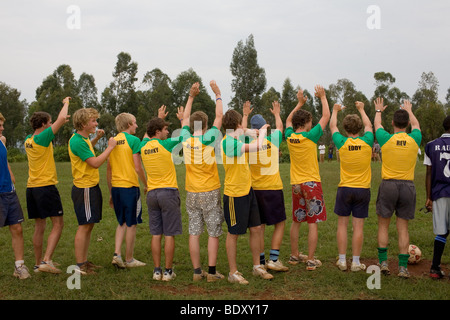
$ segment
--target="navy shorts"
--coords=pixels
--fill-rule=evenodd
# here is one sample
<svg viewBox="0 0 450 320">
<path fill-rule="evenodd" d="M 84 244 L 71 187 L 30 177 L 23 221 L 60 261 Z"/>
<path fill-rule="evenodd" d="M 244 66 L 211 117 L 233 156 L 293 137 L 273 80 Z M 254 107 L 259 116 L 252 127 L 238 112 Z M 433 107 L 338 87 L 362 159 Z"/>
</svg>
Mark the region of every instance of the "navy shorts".
<svg viewBox="0 0 450 320">
<path fill-rule="evenodd" d="M 71 197 L 74 205 L 74 209 L 79 225 L 91 224 L 100 222 L 102 218 L 102 203 L 103 205 L 102 194 L 99 185 L 89 188 L 78 188 L 73 185 Z"/>
<path fill-rule="evenodd" d="M 24 222 L 24 217 L 20 202 L 17 195 L 15 191 L 11 191 L 13 192 L 0 193 L 0 227 L 18 224 Z"/>
<path fill-rule="evenodd" d="M 149 220 L 149 227 L 151 235 L 158 235 L 173 236 L 182 234 L 182 222 L 180 205 L 181 203 L 178 189 L 168 188 L 162 188 L 158 189 L 154 189 L 149 191 L 147 195 L 147 201 Z"/>
<path fill-rule="evenodd" d="M 58 190 L 54 184 L 49 186 L 27 188 L 26 193 L 26 199 L 28 215 L 28 219 L 45 219 L 49 217 L 59 216 L 63 216 L 63 209 L 61 199 Z"/>
<path fill-rule="evenodd" d="M 286 214 L 285 207 L 283 190 L 253 190 L 256 197 L 261 220 L 261 224 L 274 225 L 281 222 L 286 220 Z"/>
<path fill-rule="evenodd" d="M 224 217 L 228 227 L 228 232 L 231 234 L 238 235 L 245 234 L 248 228 L 255 227 L 261 225 L 261 222 L 258 205 L 253 189 L 251 189 L 248 195 L 240 197 L 234 197 L 223 195 Z"/>
<path fill-rule="evenodd" d="M 142 223 L 142 208 L 140 196 L 140 189 L 137 187 L 125 188 L 115 187 L 111 187 L 111 193 L 112 199 L 117 220 L 119 225 L 123 225 L 125 222 L 128 227 Z"/>
<path fill-rule="evenodd" d="M 337 215 L 342 216 L 349 216 L 351 215 L 356 218 L 368 218 L 369 206 L 371 195 L 369 188 L 360 188 L 342 187 L 338 187 L 334 211 Z"/>
</svg>

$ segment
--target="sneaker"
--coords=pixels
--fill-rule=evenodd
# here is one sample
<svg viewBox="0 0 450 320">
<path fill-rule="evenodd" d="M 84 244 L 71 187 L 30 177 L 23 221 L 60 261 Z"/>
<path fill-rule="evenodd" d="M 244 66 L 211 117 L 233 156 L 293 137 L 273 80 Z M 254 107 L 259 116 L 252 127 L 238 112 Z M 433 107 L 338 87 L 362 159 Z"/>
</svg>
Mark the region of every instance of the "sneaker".
<svg viewBox="0 0 450 320">
<path fill-rule="evenodd" d="M 23 264 L 21 266 L 17 267 L 15 267 L 15 272 L 14 270 L 13 276 L 17 278 L 22 280 L 25 279 L 30 278 L 31 276 L 27 267 Z"/>
<path fill-rule="evenodd" d="M 194 282 L 202 280 L 206 278 L 208 274 L 207 273 L 206 271 L 202 270 L 200 274 L 198 274 L 194 273 L 193 276 L 193 280 Z"/>
<path fill-rule="evenodd" d="M 53 262 L 51 261 L 42 261 L 38 269 L 39 271 L 51 273 L 56 274 L 60 274 L 62 271 L 54 266 Z"/>
<path fill-rule="evenodd" d="M 121 257 L 117 256 L 113 256 L 112 262 L 111 262 L 113 266 L 117 268 L 118 269 L 125 269 L 126 267 L 126 266 Z"/>
<path fill-rule="evenodd" d="M 383 261 L 380 263 L 378 263 L 378 265 L 380 268 L 381 273 L 385 275 L 390 275 L 390 271 L 388 266 L 388 262 L 387 261 Z"/>
<path fill-rule="evenodd" d="M 93 264 L 92 262 L 88 261 L 86 263 L 87 267 L 93 270 L 95 270 L 103 268 L 102 266 Z"/>
<path fill-rule="evenodd" d="M 307 255 L 305 255 L 301 253 L 299 253 L 298 256 L 295 256 L 291 255 L 289 259 L 288 263 L 292 265 L 296 265 L 300 262 L 306 262 L 307 260 Z"/>
<path fill-rule="evenodd" d="M 134 259 L 130 262 L 126 262 L 125 265 L 128 268 L 141 267 L 146 266 L 146 263 L 140 261 L 136 259 Z"/>
<path fill-rule="evenodd" d="M 39 269 L 39 265 L 34 265 L 33 268 L 34 273 L 39 273 L 40 272 Z"/>
<path fill-rule="evenodd" d="M 339 260 L 339 257 L 336 262 L 336 266 L 340 269 L 339 270 L 343 271 L 347 271 L 347 263 L 348 262 L 344 261 L 343 262 Z"/>
<path fill-rule="evenodd" d="M 157 280 L 158 281 L 162 280 L 162 273 L 159 271 L 154 271 L 153 274 L 153 280 Z"/>
<path fill-rule="evenodd" d="M 88 263 L 84 263 L 80 266 L 75 268 L 75 272 L 79 273 L 81 275 L 94 275 L 97 273 L 91 268 L 90 268 Z"/>
<path fill-rule="evenodd" d="M 271 270 L 285 272 L 289 270 L 289 268 L 283 265 L 283 263 L 279 260 L 278 260 L 275 262 L 271 260 L 269 260 L 267 266 L 267 268 Z"/>
<path fill-rule="evenodd" d="M 353 262 L 352 262 L 351 266 L 351 270 L 352 272 L 363 271 L 366 269 L 366 265 L 364 264 L 360 264 L 362 263 L 357 264 Z"/>
<path fill-rule="evenodd" d="M 306 263 L 306 270 L 311 271 L 315 270 L 316 268 L 321 266 L 322 264 L 320 260 L 316 259 L 312 260 L 307 260 Z"/>
<path fill-rule="evenodd" d="M 162 281 L 171 281 L 175 279 L 176 278 L 176 274 L 172 271 L 172 273 L 170 273 L 166 271 L 165 271 L 162 277 Z"/>
<path fill-rule="evenodd" d="M 273 275 L 272 275 L 266 271 L 266 270 L 263 266 L 259 265 L 255 267 L 253 267 L 253 275 L 258 276 L 266 280 L 270 280 L 273 279 Z"/>
<path fill-rule="evenodd" d="M 216 273 L 214 274 L 207 273 L 207 282 L 213 282 L 219 280 L 221 280 L 225 278 L 225 276 L 216 271 Z"/>
<path fill-rule="evenodd" d="M 236 271 L 236 272 L 232 274 L 230 272 L 228 276 L 228 281 L 231 283 L 238 283 L 243 285 L 247 285 L 248 283 L 248 281 L 244 278 L 240 272 Z"/>
<path fill-rule="evenodd" d="M 400 265 L 399 270 L 398 276 L 402 278 L 405 278 L 406 279 L 410 277 L 410 275 L 406 267 L 402 266 L 401 267 Z"/>
<path fill-rule="evenodd" d="M 439 269 L 431 269 L 430 272 L 430 277 L 434 279 L 442 279 L 445 275 L 443 271 Z"/>
</svg>

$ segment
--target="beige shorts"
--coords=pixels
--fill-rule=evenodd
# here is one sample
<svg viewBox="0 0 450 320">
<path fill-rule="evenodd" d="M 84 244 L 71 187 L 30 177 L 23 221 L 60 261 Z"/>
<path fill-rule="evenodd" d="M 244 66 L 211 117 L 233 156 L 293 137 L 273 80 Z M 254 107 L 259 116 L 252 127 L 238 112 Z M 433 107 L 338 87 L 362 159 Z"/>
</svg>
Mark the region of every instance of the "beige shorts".
<svg viewBox="0 0 450 320">
<path fill-rule="evenodd" d="M 189 219 L 189 235 L 199 235 L 203 232 L 205 225 L 209 236 L 212 237 L 218 237 L 223 234 L 222 225 L 224 221 L 224 216 L 221 201 L 221 196 L 220 189 L 216 189 L 208 192 L 186 192 L 186 209 Z"/>
</svg>

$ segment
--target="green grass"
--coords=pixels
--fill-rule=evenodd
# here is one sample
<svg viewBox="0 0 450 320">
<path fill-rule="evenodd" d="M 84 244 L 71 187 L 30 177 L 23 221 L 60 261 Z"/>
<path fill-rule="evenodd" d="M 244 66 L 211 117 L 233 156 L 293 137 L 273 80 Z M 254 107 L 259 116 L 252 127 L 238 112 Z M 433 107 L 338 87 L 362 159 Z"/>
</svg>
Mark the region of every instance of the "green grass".
<svg viewBox="0 0 450 320">
<path fill-rule="evenodd" d="M 150 249 L 151 236 L 148 230 L 147 206 L 143 201 L 143 215 L 144 223 L 138 226 L 135 253 L 135 257 L 148 263 L 146 267 L 129 270 L 115 270 L 110 264 L 114 248 L 114 235 L 117 222 L 113 211 L 108 206 L 109 193 L 106 184 L 105 164 L 100 169 L 104 203 L 103 220 L 94 227 L 88 259 L 105 267 L 95 276 L 82 277 L 80 290 L 68 290 L 66 282 L 70 275 L 66 273 L 66 268 L 74 263 L 74 240 L 77 224 L 70 195 L 72 184 L 70 163 L 57 163 L 59 183 L 58 187 L 63 201 L 65 225 L 61 239 L 53 257 L 61 266 L 63 273 L 59 275 L 45 274 L 33 274 L 31 279 L 20 281 L 12 277 L 14 260 L 8 227 L 0 229 L 0 248 L 2 256 L 0 263 L 0 299 L 10 300 L 23 299 L 47 299 L 78 300 L 82 299 L 129 300 L 157 299 L 198 300 L 223 299 L 227 300 L 252 299 L 281 300 L 301 299 L 352 300 L 356 299 L 371 300 L 410 300 L 414 299 L 437 300 L 448 299 L 448 280 L 432 281 L 427 275 L 415 276 L 408 280 L 402 280 L 394 275 L 381 278 L 381 289 L 368 290 L 366 283 L 370 274 L 363 272 L 358 273 L 340 272 L 334 265 L 337 254 L 336 237 L 337 217 L 333 212 L 335 196 L 339 179 L 339 163 L 335 162 L 319 164 L 328 215 L 328 221 L 319 224 L 319 244 L 315 255 L 324 263 L 321 268 L 313 272 L 306 271 L 304 265 L 290 266 L 288 273 L 275 273 L 275 278 L 271 282 L 251 276 L 251 258 L 248 242 L 248 234 L 238 239 L 238 268 L 251 283 L 247 286 L 232 285 L 226 281 L 211 283 L 195 283 L 191 281 L 193 272 L 188 249 L 188 226 L 184 203 L 185 198 L 184 183 L 185 170 L 183 165 L 176 166 L 182 204 L 183 224 L 183 234 L 176 237 L 176 248 L 174 266 L 177 277 L 175 281 L 168 283 L 152 281 L 153 264 Z M 362 259 L 377 259 L 377 218 L 375 212 L 375 203 L 380 177 L 380 163 L 373 164 L 372 195 L 369 217 L 366 221 Z M 16 188 L 27 220 L 23 224 L 25 244 L 25 260 L 30 270 L 34 263 L 32 240 L 34 222 L 27 219 L 25 196 L 27 175 L 27 162 L 11 164 L 16 180 Z M 433 247 L 432 216 L 417 212 L 416 217 L 410 224 L 410 241 L 422 249 L 424 259 L 421 263 L 429 267 Z M 281 164 L 280 170 L 284 184 L 285 200 L 288 218 L 280 258 L 286 263 L 290 254 L 289 231 L 292 219 L 289 179 L 289 164 Z M 416 169 L 417 208 L 422 207 L 425 201 L 424 181 L 425 175 L 424 165 L 418 163 Z M 220 240 L 218 271 L 227 275 L 228 269 L 225 247 L 226 224 L 223 224 L 224 234 Z M 398 251 L 395 224 L 391 222 L 389 258 L 396 264 Z M 300 230 L 300 250 L 307 252 L 307 226 L 302 226 Z M 203 266 L 207 268 L 206 234 L 203 233 L 201 251 Z M 266 254 L 268 255 L 272 227 L 268 226 L 266 230 Z M 447 249 L 441 262 L 447 266 L 450 257 Z M 223 182 L 223 167 L 219 165 L 220 174 Z M 351 249 L 346 253 L 351 257 Z M 47 236 L 50 225 L 48 221 Z"/>
</svg>

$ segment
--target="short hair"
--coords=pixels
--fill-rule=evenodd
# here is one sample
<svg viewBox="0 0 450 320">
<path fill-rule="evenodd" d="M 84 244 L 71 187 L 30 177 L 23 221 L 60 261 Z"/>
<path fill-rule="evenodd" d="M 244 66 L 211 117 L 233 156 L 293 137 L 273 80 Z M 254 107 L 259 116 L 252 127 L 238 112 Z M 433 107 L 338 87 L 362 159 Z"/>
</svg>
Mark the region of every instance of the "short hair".
<svg viewBox="0 0 450 320">
<path fill-rule="evenodd" d="M 73 117 L 72 115 L 74 128 L 77 130 L 82 130 L 84 126 L 88 123 L 90 119 L 98 119 L 99 115 L 98 111 L 92 108 L 81 108 L 74 112 Z"/>
<path fill-rule="evenodd" d="M 238 112 L 232 109 L 229 109 L 225 114 L 223 118 L 222 125 L 225 130 L 230 129 L 235 131 L 242 122 L 242 115 Z"/>
<path fill-rule="evenodd" d="M 6 120 L 4 116 L 3 117 L 2 113 L 0 113 L 0 121 L 1 121 L 5 122 Z"/>
<path fill-rule="evenodd" d="M 170 125 L 171 124 L 167 122 L 160 118 L 154 118 L 150 120 L 147 125 L 147 134 L 150 138 L 154 136 L 158 130 L 162 132 L 163 128 Z"/>
<path fill-rule="evenodd" d="M 303 128 L 305 125 L 311 121 L 312 121 L 312 114 L 308 111 L 301 109 L 300 109 L 293 114 L 292 121 L 293 129 L 295 130 L 299 128 Z"/>
<path fill-rule="evenodd" d="M 122 132 L 128 129 L 135 119 L 135 116 L 129 113 L 123 112 L 125 113 L 120 113 L 120 114 L 116 116 L 115 121 L 116 127 L 118 132 Z"/>
<path fill-rule="evenodd" d="M 358 134 L 361 130 L 363 127 L 362 121 L 360 117 L 358 115 L 354 114 L 348 114 L 350 115 L 346 115 L 343 121 L 343 125 L 344 129 L 347 133 L 354 134 Z"/>
<path fill-rule="evenodd" d="M 448 116 L 444 119 L 443 124 L 444 129 L 446 132 L 450 131 L 450 115 Z"/>
<path fill-rule="evenodd" d="M 33 130 L 36 130 L 40 128 L 47 123 L 51 119 L 51 115 L 49 113 L 42 111 L 38 111 L 34 113 L 33 114 L 29 121 L 31 126 Z"/>
<path fill-rule="evenodd" d="M 399 109 L 394 112 L 393 118 L 394 126 L 400 129 L 404 129 L 408 126 L 409 122 L 409 114 L 406 110 L 402 109 Z"/>
<path fill-rule="evenodd" d="M 208 122 L 208 118 L 207 114 L 202 111 L 197 111 L 193 113 L 192 113 L 190 117 L 190 126 L 191 130 L 197 129 L 195 127 L 194 129 L 195 122 L 196 122 L 200 121 L 202 125 L 202 130 L 204 130 L 207 128 Z"/>
</svg>

